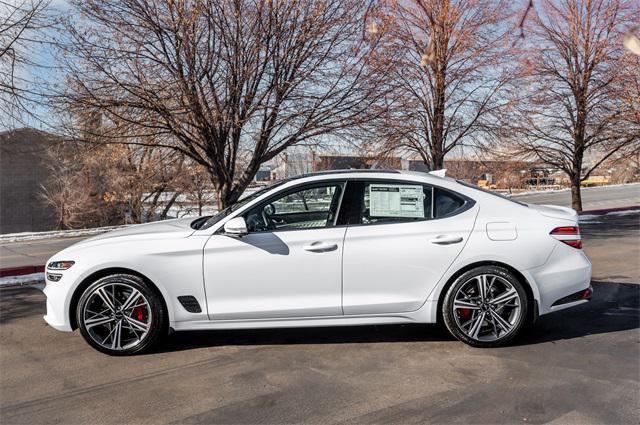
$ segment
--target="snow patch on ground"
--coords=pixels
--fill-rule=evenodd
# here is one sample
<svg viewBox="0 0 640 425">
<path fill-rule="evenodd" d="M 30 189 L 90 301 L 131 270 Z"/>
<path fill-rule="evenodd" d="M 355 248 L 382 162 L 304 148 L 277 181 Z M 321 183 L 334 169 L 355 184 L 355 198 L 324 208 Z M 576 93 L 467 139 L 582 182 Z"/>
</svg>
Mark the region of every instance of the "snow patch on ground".
<svg viewBox="0 0 640 425">
<path fill-rule="evenodd" d="M 633 210 L 614 211 L 603 214 L 587 214 L 579 216 L 579 222 L 588 221 L 592 223 L 598 223 L 591 220 L 602 218 L 604 216 L 620 216 L 629 215 L 640 214 L 640 210 L 636 209 L 631 209 Z"/>
<path fill-rule="evenodd" d="M 518 198 L 516 197 L 534 195 L 541 194 L 539 195 L 554 193 L 570 191 L 570 188 L 561 188 L 557 189 L 550 189 L 536 190 L 532 190 L 510 194 L 504 194 L 504 196 Z M 602 189 L 618 187 L 631 186 L 640 185 L 640 183 L 628 183 L 609 185 L 602 186 L 584 187 L 582 188 L 582 192 L 597 189 Z"/>
<path fill-rule="evenodd" d="M 32 232 L 13 233 L 0 235 L 0 243 L 37 240 L 43 239 L 67 237 L 87 236 L 99 234 L 118 229 L 130 226 L 131 225 L 121 225 L 119 226 L 111 226 L 87 229 L 79 229 L 56 231 Z"/>
<path fill-rule="evenodd" d="M 39 283 L 43 283 L 45 279 L 45 275 L 44 271 L 39 273 L 36 273 L 18 276 L 0 277 L 0 286 L 12 286 L 32 284 Z"/>
</svg>

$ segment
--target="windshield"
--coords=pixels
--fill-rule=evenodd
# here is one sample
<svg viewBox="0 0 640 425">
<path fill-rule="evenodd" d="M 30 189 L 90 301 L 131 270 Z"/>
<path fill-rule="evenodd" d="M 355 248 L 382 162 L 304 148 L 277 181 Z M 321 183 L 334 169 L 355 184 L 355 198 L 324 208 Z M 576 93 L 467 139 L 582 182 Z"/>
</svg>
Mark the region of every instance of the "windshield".
<svg viewBox="0 0 640 425">
<path fill-rule="evenodd" d="M 202 230 L 208 228 L 217 223 L 224 218 L 228 216 L 250 202 L 259 197 L 268 191 L 277 187 L 283 184 L 289 180 L 282 180 L 273 184 L 266 186 L 239 200 L 234 204 L 224 209 L 208 219 L 200 226 L 198 230 Z"/>
</svg>

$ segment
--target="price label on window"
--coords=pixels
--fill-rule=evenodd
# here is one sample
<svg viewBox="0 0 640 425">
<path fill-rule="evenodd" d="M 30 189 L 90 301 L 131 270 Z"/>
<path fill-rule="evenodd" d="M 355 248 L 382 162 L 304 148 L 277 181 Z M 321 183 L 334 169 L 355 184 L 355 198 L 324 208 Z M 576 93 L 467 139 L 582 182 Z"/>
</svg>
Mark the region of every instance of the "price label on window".
<svg viewBox="0 0 640 425">
<path fill-rule="evenodd" d="M 424 198 L 423 187 L 420 185 L 404 185 L 382 184 L 369 184 L 369 215 L 372 217 L 397 217 L 424 218 Z"/>
</svg>

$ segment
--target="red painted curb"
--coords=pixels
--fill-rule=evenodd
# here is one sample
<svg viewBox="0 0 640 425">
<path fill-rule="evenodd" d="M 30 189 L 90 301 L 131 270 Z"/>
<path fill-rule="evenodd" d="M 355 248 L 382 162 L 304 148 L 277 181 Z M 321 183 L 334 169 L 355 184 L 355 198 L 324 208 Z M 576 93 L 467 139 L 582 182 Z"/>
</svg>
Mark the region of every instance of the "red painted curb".
<svg viewBox="0 0 640 425">
<path fill-rule="evenodd" d="M 0 269 L 0 277 L 17 276 L 30 274 L 44 272 L 46 266 L 42 265 L 38 265 L 36 266 L 26 266 Z"/>
</svg>

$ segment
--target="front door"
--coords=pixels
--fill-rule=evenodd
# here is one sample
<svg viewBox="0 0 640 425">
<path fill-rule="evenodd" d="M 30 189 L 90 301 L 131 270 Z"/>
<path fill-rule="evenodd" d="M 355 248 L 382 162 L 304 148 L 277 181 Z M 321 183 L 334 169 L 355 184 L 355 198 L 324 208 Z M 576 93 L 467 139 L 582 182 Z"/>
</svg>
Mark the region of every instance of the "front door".
<svg viewBox="0 0 640 425">
<path fill-rule="evenodd" d="M 204 275 L 210 320 L 306 317 L 336 315 L 342 315 L 341 300 L 342 295 L 341 276 L 343 244 L 346 227 L 335 227 L 340 202 L 345 182 L 337 181 L 320 184 L 308 185 L 282 191 L 244 214 L 249 232 L 247 236 L 239 238 L 218 234 L 212 235 L 204 247 Z"/>
<path fill-rule="evenodd" d="M 414 182 L 393 182 L 367 181 L 359 183 L 358 193 L 352 193 L 358 186 L 350 182 L 348 196 L 352 203 L 358 205 L 358 214 L 354 214 L 345 237 L 343 283 L 343 309 L 345 315 L 407 312 L 419 309 L 431 291 L 461 251 L 474 225 L 478 207 L 473 208 L 473 202 L 450 192 Z"/>
</svg>

